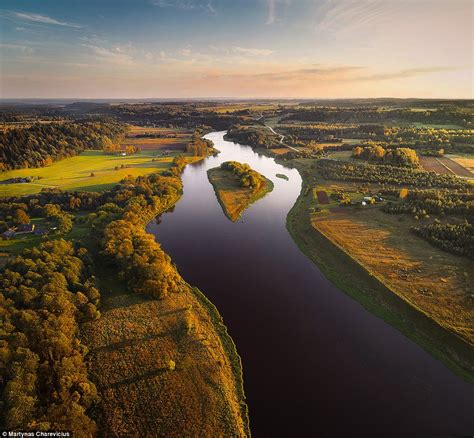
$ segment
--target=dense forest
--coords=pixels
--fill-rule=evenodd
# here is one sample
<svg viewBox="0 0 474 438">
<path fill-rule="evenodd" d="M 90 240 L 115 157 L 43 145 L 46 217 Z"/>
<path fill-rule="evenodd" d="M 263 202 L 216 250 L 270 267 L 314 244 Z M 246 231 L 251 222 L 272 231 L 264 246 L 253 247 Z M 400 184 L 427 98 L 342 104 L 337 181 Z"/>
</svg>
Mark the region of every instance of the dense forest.
<svg viewBox="0 0 474 438">
<path fill-rule="evenodd" d="M 11 129 L 0 133 L 0 170 L 14 169 L 46 166 L 57 160 L 75 155 L 86 149 L 106 149 L 112 142 L 117 142 L 125 135 L 126 129 L 125 125 L 109 120 L 105 121 L 94 121 L 34 124 L 28 127 Z"/>
<path fill-rule="evenodd" d="M 88 252 L 83 248 L 75 249 L 72 244 L 64 240 L 45 242 L 37 248 L 25 252 L 8 263 L 0 276 L 0 309 L 2 316 L 0 368 L 1 372 L 0 389 L 2 394 L 1 425 L 9 429 L 54 429 L 80 431 L 88 436 L 96 431 L 95 423 L 86 416 L 86 410 L 97 402 L 97 392 L 93 383 L 88 380 L 84 356 L 88 349 L 77 340 L 78 322 L 99 317 L 97 306 L 99 302 L 99 293 L 88 273 Z"/>
<path fill-rule="evenodd" d="M 237 178 L 241 187 L 254 189 L 260 187 L 264 181 L 261 175 L 252 169 L 249 165 L 245 163 L 241 163 L 234 161 L 228 161 L 221 164 L 221 168 L 225 170 L 231 171 L 233 175 Z"/>
<path fill-rule="evenodd" d="M 247 127 L 239 125 L 235 125 L 228 130 L 225 136 L 226 139 L 243 144 L 249 145 L 254 148 L 271 148 L 278 147 L 279 143 L 279 136 L 272 133 L 267 129 L 258 127 Z"/>
</svg>

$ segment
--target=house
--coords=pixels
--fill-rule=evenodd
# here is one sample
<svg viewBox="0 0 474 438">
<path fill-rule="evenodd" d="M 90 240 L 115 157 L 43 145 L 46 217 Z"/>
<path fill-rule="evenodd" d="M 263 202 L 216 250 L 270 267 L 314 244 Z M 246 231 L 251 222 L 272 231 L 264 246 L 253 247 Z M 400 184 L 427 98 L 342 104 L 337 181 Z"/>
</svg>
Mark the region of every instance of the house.
<svg viewBox="0 0 474 438">
<path fill-rule="evenodd" d="M 35 229 L 35 225 L 30 223 L 28 224 L 22 224 L 18 226 L 15 233 L 16 235 L 20 234 L 24 234 L 33 233 Z"/>
<path fill-rule="evenodd" d="M 9 230 L 4 231 L 1 235 L 3 239 L 9 239 L 15 236 L 15 230 L 11 229 L 7 229 Z"/>
</svg>

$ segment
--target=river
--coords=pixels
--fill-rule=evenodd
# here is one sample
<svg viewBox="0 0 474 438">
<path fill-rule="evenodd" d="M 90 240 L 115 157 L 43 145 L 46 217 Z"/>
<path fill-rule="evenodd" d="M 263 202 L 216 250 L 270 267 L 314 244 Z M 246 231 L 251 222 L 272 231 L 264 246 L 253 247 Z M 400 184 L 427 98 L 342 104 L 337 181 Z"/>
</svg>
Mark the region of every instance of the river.
<svg viewBox="0 0 474 438">
<path fill-rule="evenodd" d="M 176 263 L 181 274 L 189 283 L 200 288 L 216 306 L 223 317 L 243 362 L 245 387 L 253 437 L 332 437 L 344 434 L 348 436 L 427 436 L 470 435 L 474 433 L 473 388 L 414 343 L 336 288 L 298 248 L 286 230 L 285 219 L 301 190 L 301 179 L 297 170 L 285 168 L 270 158 L 256 154 L 250 147 L 223 140 L 224 132 L 214 132 L 206 135 L 222 153 L 186 167 L 183 174 L 184 194 L 172 212 L 165 213 L 147 228 Z M 273 191 L 248 209 L 237 223 L 233 223 L 225 217 L 207 177 L 207 170 L 229 160 L 244 162 L 274 182 Z M 288 175 L 289 181 L 275 177 L 277 173 Z"/>
</svg>

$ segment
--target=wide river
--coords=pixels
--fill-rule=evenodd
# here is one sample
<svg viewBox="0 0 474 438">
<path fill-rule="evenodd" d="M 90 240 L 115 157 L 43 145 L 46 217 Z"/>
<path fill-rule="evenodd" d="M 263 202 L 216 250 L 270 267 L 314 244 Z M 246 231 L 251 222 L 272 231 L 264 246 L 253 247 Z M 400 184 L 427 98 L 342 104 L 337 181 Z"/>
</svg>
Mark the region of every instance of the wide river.
<svg viewBox="0 0 474 438">
<path fill-rule="evenodd" d="M 254 436 L 277 437 L 392 436 L 464 436 L 474 434 L 474 389 L 414 343 L 332 285 L 319 270 L 296 246 L 285 227 L 286 216 L 300 193 L 301 179 L 297 171 L 283 167 L 271 158 L 258 155 L 250 147 L 224 141 L 224 132 L 214 132 L 207 135 L 221 153 L 186 168 L 183 175 L 184 194 L 173 211 L 163 214 L 157 223 L 153 222 L 147 227 L 177 265 L 182 276 L 191 284 L 200 288 L 218 308 L 242 358 L 251 429 Z M 244 162 L 274 182 L 273 191 L 248 209 L 237 223 L 233 223 L 225 217 L 207 177 L 207 170 L 229 160 Z M 288 175 L 289 181 L 276 177 L 277 172 Z"/>
</svg>

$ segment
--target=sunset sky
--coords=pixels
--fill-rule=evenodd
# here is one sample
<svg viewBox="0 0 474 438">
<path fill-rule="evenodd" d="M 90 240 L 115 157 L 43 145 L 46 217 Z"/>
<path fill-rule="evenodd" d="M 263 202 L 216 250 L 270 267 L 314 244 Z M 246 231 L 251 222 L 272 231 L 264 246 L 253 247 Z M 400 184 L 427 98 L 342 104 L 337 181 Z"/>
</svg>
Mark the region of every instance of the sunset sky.
<svg viewBox="0 0 474 438">
<path fill-rule="evenodd" d="M 473 2 L 469 0 L 137 0 L 53 0 L 47 1 L 3 0 L 0 5 L 0 97 L 154 98 L 185 97 L 280 97 L 313 98 L 369 97 L 430 97 L 473 98 Z"/>
</svg>

